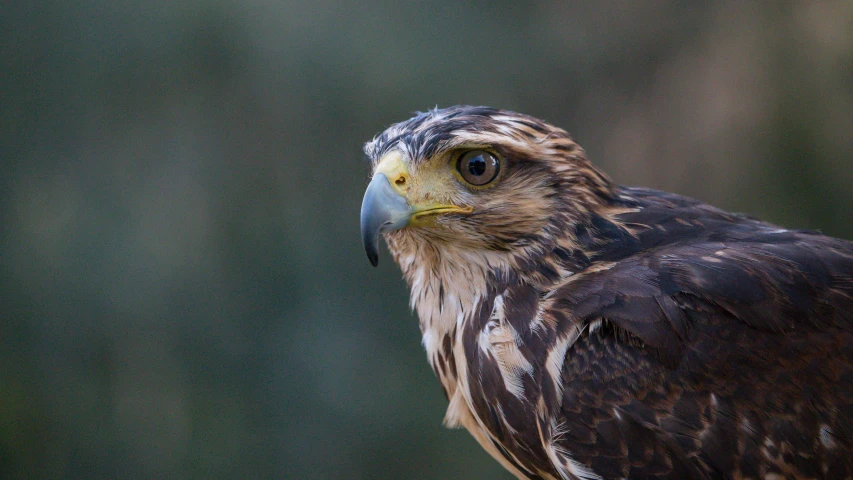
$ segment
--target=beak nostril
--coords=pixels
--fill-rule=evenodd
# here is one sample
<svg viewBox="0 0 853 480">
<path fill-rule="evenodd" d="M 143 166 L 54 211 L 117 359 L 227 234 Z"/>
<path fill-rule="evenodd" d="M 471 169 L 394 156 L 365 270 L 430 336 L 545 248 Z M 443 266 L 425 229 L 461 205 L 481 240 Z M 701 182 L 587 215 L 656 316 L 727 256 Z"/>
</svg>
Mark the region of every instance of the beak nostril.
<svg viewBox="0 0 853 480">
<path fill-rule="evenodd" d="M 401 187 L 405 186 L 406 182 L 406 180 L 405 176 L 402 176 L 402 175 L 398 177 L 395 182 L 396 185 Z"/>
</svg>

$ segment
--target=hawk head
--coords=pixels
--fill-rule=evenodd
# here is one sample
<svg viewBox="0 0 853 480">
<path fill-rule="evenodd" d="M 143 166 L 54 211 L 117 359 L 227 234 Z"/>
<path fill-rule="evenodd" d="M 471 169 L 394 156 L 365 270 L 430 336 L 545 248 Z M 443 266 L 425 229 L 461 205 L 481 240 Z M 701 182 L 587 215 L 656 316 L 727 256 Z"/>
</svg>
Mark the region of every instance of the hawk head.
<svg viewBox="0 0 853 480">
<path fill-rule="evenodd" d="M 485 107 L 459 106 L 420 113 L 406 121 L 393 125 L 365 145 L 365 151 L 373 164 L 373 175 L 364 197 L 361 213 L 362 238 L 370 263 L 377 266 L 379 234 L 383 234 L 395 259 L 405 271 L 415 261 L 423 262 L 453 252 L 459 258 L 523 269 L 562 244 L 568 249 L 573 243 L 571 226 L 584 222 L 613 195 L 613 187 L 607 177 L 588 162 L 583 151 L 566 132 L 527 115 Z"/>
</svg>

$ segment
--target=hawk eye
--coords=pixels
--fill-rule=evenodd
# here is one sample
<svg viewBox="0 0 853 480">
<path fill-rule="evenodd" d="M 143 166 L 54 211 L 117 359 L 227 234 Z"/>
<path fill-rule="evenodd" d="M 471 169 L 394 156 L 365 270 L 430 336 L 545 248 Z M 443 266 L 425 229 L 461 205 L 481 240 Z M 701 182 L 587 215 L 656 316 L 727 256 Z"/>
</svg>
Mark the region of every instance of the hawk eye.
<svg viewBox="0 0 853 480">
<path fill-rule="evenodd" d="M 457 169 L 462 178 L 467 182 L 475 186 L 483 186 L 495 180 L 500 170 L 500 164 L 497 158 L 492 154 L 486 151 L 480 150 L 475 150 L 466 153 L 460 157 L 457 163 Z"/>
</svg>

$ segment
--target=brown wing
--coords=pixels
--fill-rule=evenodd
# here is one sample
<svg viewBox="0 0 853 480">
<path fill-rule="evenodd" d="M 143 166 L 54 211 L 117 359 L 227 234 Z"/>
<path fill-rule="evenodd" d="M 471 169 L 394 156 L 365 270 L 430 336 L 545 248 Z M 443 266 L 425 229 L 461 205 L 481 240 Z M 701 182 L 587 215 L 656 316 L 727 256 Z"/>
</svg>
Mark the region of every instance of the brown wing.
<svg viewBox="0 0 853 480">
<path fill-rule="evenodd" d="M 853 246 L 847 242 L 813 234 L 775 230 L 757 222 L 741 226 L 734 224 L 724 233 L 709 230 L 700 241 L 667 239 L 665 245 L 643 249 L 614 263 L 611 268 L 593 273 L 581 273 L 556 293 L 554 312 L 566 329 L 586 325 L 585 333 L 567 352 L 562 374 L 563 383 L 561 444 L 573 458 L 604 478 L 762 478 L 772 472 L 784 478 L 853 478 Z"/>
</svg>

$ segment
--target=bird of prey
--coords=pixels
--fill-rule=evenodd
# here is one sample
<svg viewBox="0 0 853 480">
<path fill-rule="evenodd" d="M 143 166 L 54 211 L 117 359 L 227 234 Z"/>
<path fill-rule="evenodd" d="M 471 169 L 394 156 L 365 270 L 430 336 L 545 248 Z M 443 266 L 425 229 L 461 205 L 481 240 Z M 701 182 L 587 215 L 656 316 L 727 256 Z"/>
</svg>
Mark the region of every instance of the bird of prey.
<svg viewBox="0 0 853 480">
<path fill-rule="evenodd" d="M 671 193 L 617 185 L 588 161 L 583 150 L 563 130 L 526 115 L 484 107 L 460 106 L 427 111 L 388 128 L 364 146 L 373 168 L 361 210 L 362 237 L 370 262 L 377 264 L 379 239 L 382 235 L 411 290 L 411 304 L 418 316 L 428 359 L 449 401 L 444 422 L 449 427 L 465 427 L 488 453 L 520 479 L 853 479 L 853 243 L 809 231 L 789 230 Z"/>
</svg>

